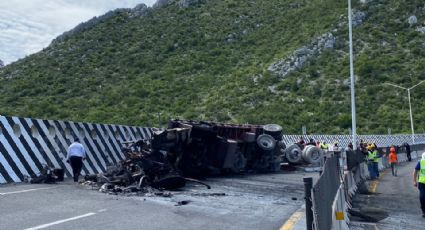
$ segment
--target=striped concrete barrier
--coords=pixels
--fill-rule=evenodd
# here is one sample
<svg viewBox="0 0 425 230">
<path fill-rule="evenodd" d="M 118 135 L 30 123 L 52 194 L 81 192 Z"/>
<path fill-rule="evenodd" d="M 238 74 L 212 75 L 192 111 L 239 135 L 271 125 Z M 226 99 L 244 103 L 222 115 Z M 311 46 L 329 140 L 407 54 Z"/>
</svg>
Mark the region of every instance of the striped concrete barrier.
<svg viewBox="0 0 425 230">
<path fill-rule="evenodd" d="M 339 147 L 346 148 L 348 144 L 352 142 L 352 135 L 283 135 L 283 142 L 288 146 L 293 145 L 291 144 L 298 142 L 302 137 L 306 143 L 311 139 L 315 141 L 325 142 L 331 145 L 336 142 L 338 143 Z M 396 145 L 399 146 L 403 145 L 403 143 L 408 143 L 412 146 L 412 136 L 408 134 L 396 134 L 394 135 L 357 135 L 357 141 L 363 140 L 367 143 L 376 143 L 379 147 Z M 425 143 L 425 134 L 415 134 L 415 144 L 421 144 Z"/>
<path fill-rule="evenodd" d="M 46 164 L 52 167 L 65 169 L 65 177 L 71 177 L 72 168 L 65 161 L 68 146 L 78 137 L 85 148 L 87 152 L 87 158 L 84 162 L 82 175 L 104 172 L 109 165 L 115 164 L 124 158 L 121 150 L 122 146 L 121 142 L 134 140 L 147 139 L 151 137 L 152 131 L 150 128 L 145 128 L 117 125 L 111 125 L 87 123 L 14 117 L 4 116 L 0 116 L 0 183 L 23 182 L 25 176 L 39 175 L 41 171 Z"/>
</svg>

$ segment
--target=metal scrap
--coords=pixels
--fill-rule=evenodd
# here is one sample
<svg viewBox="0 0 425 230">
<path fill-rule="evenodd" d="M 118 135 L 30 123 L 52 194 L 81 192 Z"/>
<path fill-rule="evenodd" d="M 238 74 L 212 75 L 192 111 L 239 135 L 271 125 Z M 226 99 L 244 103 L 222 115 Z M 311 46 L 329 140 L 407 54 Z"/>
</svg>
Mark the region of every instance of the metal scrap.
<svg viewBox="0 0 425 230">
<path fill-rule="evenodd" d="M 108 167 L 105 173 L 86 175 L 84 179 L 83 184 L 90 186 L 96 186 L 100 192 L 111 194 L 125 193 L 126 194 L 152 194 L 159 196 L 169 197 L 172 194 L 165 194 L 160 190 L 175 190 L 184 187 L 187 181 L 196 182 L 205 185 L 209 190 L 210 186 L 198 180 L 184 177 L 170 165 L 167 155 L 157 149 L 152 148 L 150 144 L 150 140 L 140 140 L 135 142 L 125 142 L 124 145 L 126 145 L 122 150 L 126 158 L 116 165 Z"/>
<path fill-rule="evenodd" d="M 194 178 L 202 178 L 213 175 L 230 173 L 257 172 L 274 172 L 280 170 L 281 162 L 281 155 L 286 147 L 282 140 L 282 127 L 274 124 L 266 125 L 238 125 L 210 122 L 178 120 L 171 120 L 167 129 L 159 129 L 154 131 L 150 139 L 122 142 L 125 146 L 122 150 L 126 158 L 117 165 L 109 167 L 105 173 L 94 175 L 86 175 L 85 180 L 97 184 L 101 192 L 112 193 L 143 193 L 148 188 L 163 190 L 175 190 L 184 187 L 188 181 L 205 185 L 208 189 L 212 188 L 207 184 Z"/>
<path fill-rule="evenodd" d="M 24 182 L 35 184 L 39 184 L 43 183 L 48 184 L 53 184 L 59 181 L 63 181 L 64 179 L 64 170 L 62 169 L 57 168 L 53 168 L 47 165 L 44 165 L 39 175 L 28 176 L 24 176 Z"/>
</svg>

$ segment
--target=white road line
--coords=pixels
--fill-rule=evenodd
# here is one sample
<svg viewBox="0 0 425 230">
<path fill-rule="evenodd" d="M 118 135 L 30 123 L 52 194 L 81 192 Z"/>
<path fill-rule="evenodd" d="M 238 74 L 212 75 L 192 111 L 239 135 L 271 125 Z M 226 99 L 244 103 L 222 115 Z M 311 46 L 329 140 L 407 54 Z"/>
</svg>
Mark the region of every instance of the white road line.
<svg viewBox="0 0 425 230">
<path fill-rule="evenodd" d="M 0 193 L 0 195 L 6 195 L 13 194 L 22 193 L 34 191 L 41 190 L 52 189 L 56 187 L 47 187 L 45 188 L 40 188 L 34 189 L 22 190 L 10 192 Z"/>
<path fill-rule="evenodd" d="M 79 219 L 84 218 L 91 216 L 96 215 L 96 213 L 91 212 L 86 214 L 78 216 L 77 216 L 70 218 L 57 221 L 51 223 L 45 224 L 30 228 L 24 229 L 27 230 L 36 230 L 46 228 L 51 226 L 56 225 L 67 222 Z"/>
</svg>

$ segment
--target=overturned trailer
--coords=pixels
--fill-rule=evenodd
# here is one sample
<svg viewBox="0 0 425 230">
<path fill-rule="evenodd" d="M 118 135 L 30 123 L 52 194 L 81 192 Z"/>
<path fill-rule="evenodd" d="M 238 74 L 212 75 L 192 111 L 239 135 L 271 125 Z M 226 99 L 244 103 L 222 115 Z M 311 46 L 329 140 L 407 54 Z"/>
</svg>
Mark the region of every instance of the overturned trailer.
<svg viewBox="0 0 425 230">
<path fill-rule="evenodd" d="M 286 146 L 282 141 L 282 128 L 278 125 L 273 124 L 264 126 L 258 125 L 239 125 L 211 122 L 180 120 L 171 120 L 167 129 L 155 133 L 151 141 L 152 149 L 162 151 L 165 153 L 171 165 L 185 176 L 198 177 L 214 174 L 232 172 L 237 173 L 243 171 L 249 171 L 272 172 L 280 169 L 281 155 Z"/>
<path fill-rule="evenodd" d="M 302 163 L 302 159 L 308 163 L 316 163 L 320 158 L 321 154 L 318 148 L 312 146 L 302 149 L 297 146 L 286 147 L 282 139 L 282 127 L 276 124 L 262 125 L 240 125 L 201 121 L 179 120 L 171 120 L 167 129 L 159 129 L 154 131 L 151 139 L 123 142 L 127 146 L 122 149 L 126 158 L 117 165 L 109 168 L 105 174 L 86 176 L 86 180 L 92 181 L 109 186 L 109 190 L 135 190 L 139 191 L 148 186 L 155 188 L 174 189 L 185 186 L 187 181 L 203 182 L 188 178 L 199 178 L 226 173 L 253 172 L 275 172 L 279 170 L 283 161 L 296 164 Z"/>
<path fill-rule="evenodd" d="M 140 140 L 122 143 L 126 145 L 122 150 L 126 158 L 117 165 L 109 167 L 106 173 L 94 175 L 88 175 L 84 178 L 101 186 L 101 191 L 114 192 L 143 192 L 147 186 L 159 189 L 174 189 L 182 187 L 189 181 L 203 184 L 203 182 L 193 179 L 223 173 L 236 173 L 244 171 L 273 172 L 280 169 L 281 155 L 285 147 L 282 141 L 282 128 L 278 125 L 236 125 L 219 123 L 176 120 L 171 120 L 168 129 L 155 130 L 150 140 Z"/>
</svg>

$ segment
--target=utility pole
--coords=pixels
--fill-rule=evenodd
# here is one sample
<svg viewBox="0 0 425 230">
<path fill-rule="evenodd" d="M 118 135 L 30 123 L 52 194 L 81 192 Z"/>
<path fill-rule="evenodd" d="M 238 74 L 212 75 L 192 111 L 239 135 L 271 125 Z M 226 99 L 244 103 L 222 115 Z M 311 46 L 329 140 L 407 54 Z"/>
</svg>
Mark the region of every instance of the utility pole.
<svg viewBox="0 0 425 230">
<path fill-rule="evenodd" d="M 348 22 L 349 28 L 349 49 L 350 65 L 350 69 L 351 89 L 351 102 L 352 122 L 352 138 L 353 150 L 357 150 L 357 144 L 356 135 L 357 137 L 356 128 L 356 115 L 355 94 L 355 81 L 354 72 L 353 57 L 352 26 L 352 17 L 351 0 L 348 0 L 348 14 L 349 24 Z"/>
</svg>

